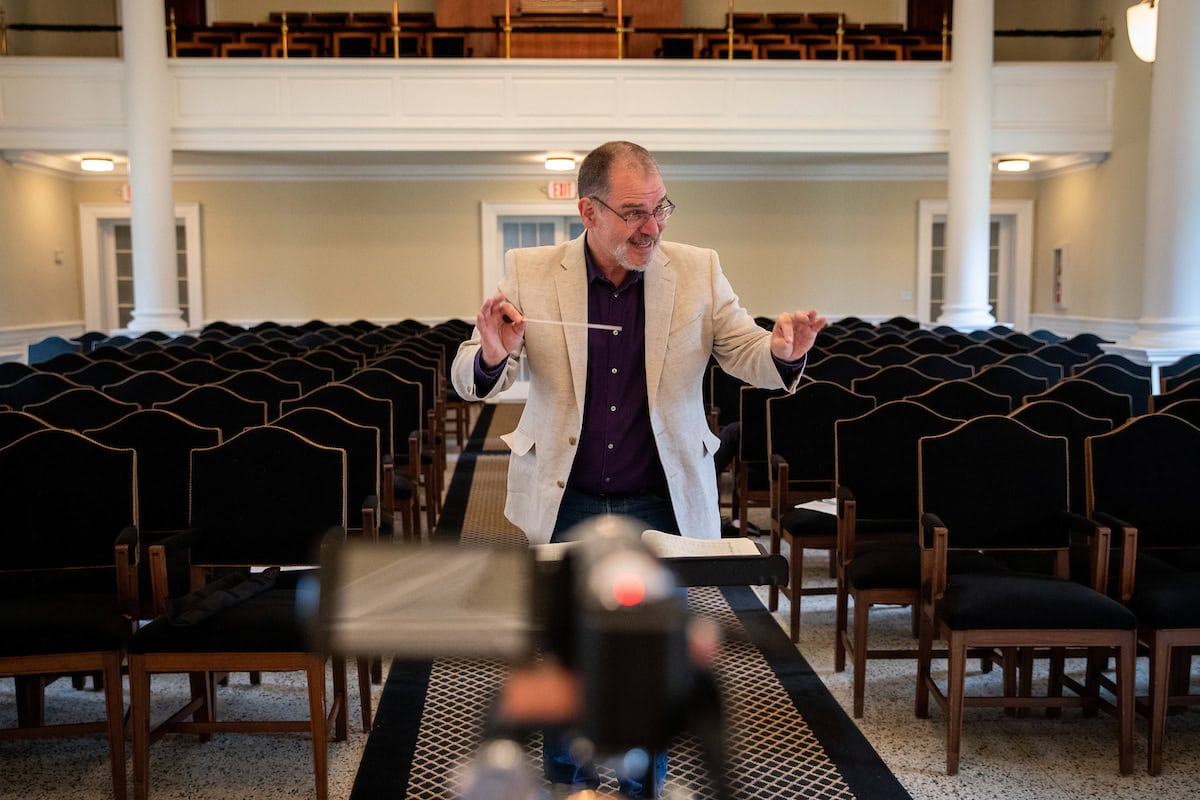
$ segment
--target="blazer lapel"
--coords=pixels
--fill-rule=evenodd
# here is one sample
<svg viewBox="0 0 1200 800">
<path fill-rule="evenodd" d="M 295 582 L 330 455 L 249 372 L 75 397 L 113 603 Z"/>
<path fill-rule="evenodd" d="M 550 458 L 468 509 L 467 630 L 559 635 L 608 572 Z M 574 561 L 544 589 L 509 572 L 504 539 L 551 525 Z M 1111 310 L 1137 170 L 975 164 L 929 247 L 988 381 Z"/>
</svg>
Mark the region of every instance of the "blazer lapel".
<svg viewBox="0 0 1200 800">
<path fill-rule="evenodd" d="M 658 389 L 664 371 L 669 333 L 671 329 L 676 285 L 676 272 L 660 248 L 646 271 L 644 278 L 645 318 L 645 362 L 649 408 L 654 409 Z"/>
<path fill-rule="evenodd" d="M 588 314 L 587 299 L 587 272 L 584 251 L 584 236 L 582 235 L 569 243 L 555 279 L 559 307 L 562 322 L 586 323 Z M 574 326 L 563 326 L 561 330 L 565 340 L 575 397 L 580 417 L 583 416 L 587 382 L 588 328 Z"/>
</svg>

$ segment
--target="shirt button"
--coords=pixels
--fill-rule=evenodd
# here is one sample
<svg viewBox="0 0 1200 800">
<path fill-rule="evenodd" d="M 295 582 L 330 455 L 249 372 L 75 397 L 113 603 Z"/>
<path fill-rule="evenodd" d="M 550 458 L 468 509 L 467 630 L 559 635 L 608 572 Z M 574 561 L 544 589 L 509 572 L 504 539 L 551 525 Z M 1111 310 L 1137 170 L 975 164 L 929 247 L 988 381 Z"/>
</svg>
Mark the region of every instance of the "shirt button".
<svg viewBox="0 0 1200 800">
<path fill-rule="evenodd" d="M 620 332 L 620 331 L 615 330 L 612 332 L 614 336 L 618 336 Z"/>
<path fill-rule="evenodd" d="M 617 409 L 615 405 L 610 406 L 610 412 L 615 412 Z"/>
<path fill-rule="evenodd" d="M 611 371 L 611 373 L 615 375 L 616 374 L 618 373 L 618 369 L 616 368 L 612 368 Z"/>
<path fill-rule="evenodd" d="M 608 451 L 609 450 L 613 450 L 614 449 L 614 445 L 613 443 L 609 443 L 607 446 Z"/>
<path fill-rule="evenodd" d="M 560 480 L 556 482 L 556 487 L 561 489 L 565 487 L 565 483 Z"/>
<path fill-rule="evenodd" d="M 577 438 L 573 436 L 569 438 L 569 444 L 573 446 L 577 444 Z"/>
</svg>

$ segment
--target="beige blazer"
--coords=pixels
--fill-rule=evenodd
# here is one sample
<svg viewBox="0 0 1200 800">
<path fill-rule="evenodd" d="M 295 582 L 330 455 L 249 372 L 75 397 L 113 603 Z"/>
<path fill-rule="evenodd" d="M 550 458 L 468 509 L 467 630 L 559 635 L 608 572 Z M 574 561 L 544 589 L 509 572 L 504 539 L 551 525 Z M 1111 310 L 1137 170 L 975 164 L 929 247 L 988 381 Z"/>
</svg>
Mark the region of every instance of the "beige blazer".
<svg viewBox="0 0 1200 800">
<path fill-rule="evenodd" d="M 720 520 L 714 456 L 720 441 L 710 430 L 703 403 L 702 386 L 711 353 L 728 373 L 760 387 L 794 389 L 798 379 L 785 388 L 770 353 L 770 334 L 758 326 L 743 307 L 724 276 L 715 251 L 664 241 L 645 274 L 645 357 L 650 418 L 681 533 L 705 539 L 720 537 Z M 522 353 L 510 359 L 504 375 L 487 396 L 497 395 L 512 384 L 523 359 L 530 379 L 527 403 L 515 430 L 502 437 L 511 449 L 505 516 L 535 544 L 549 542 L 575 455 L 582 424 L 587 374 L 587 329 L 533 324 L 526 328 Z M 508 251 L 500 290 L 526 317 L 576 322 L 587 322 L 587 278 L 583 235 L 564 244 Z M 477 332 L 459 347 L 452 369 L 453 386 L 464 399 L 481 400 L 474 384 L 474 361 L 481 344 Z"/>
</svg>

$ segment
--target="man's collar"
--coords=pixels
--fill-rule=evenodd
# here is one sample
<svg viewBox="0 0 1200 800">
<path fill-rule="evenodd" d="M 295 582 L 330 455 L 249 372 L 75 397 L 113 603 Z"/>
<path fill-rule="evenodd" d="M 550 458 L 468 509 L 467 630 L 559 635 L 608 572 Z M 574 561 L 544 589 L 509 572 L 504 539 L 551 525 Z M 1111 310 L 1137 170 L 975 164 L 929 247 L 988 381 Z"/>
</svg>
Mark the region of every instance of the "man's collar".
<svg viewBox="0 0 1200 800">
<path fill-rule="evenodd" d="M 584 238 L 584 253 L 587 275 L 587 279 L 589 284 L 598 279 L 611 283 L 607 277 L 601 272 L 595 261 L 591 250 L 588 244 L 585 231 Z M 627 270 L 626 278 L 621 285 L 622 288 L 631 284 L 642 281 L 644 276 L 644 271 L 634 270 Z"/>
</svg>

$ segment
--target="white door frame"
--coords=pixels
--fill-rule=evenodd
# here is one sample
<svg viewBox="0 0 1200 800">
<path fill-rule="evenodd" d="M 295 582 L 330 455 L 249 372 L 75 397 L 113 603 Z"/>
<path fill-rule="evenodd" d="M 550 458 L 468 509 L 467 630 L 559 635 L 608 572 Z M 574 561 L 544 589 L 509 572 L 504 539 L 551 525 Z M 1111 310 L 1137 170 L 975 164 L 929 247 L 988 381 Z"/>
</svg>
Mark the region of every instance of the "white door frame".
<svg viewBox="0 0 1200 800">
<path fill-rule="evenodd" d="M 116 279 L 110 244 L 101 231 L 112 223 L 130 222 L 131 213 L 129 204 L 97 204 L 83 203 L 79 208 L 85 330 L 114 330 L 117 320 L 110 318 L 116 305 L 115 285 Z M 200 208 L 198 203 L 180 203 L 175 205 L 176 224 L 184 224 L 187 271 L 189 315 L 185 322 L 189 328 L 198 328 L 204 323 L 200 223 Z M 172 277 L 176 267 L 172 264 Z"/>
<path fill-rule="evenodd" d="M 990 216 L 1008 217 L 1013 221 L 1010 264 L 1001 263 L 997 266 L 1000 272 L 999 293 L 1011 298 L 1011 312 L 1013 328 L 1018 331 L 1029 331 L 1031 316 L 1031 299 L 1034 203 L 1031 199 L 996 200 L 990 202 Z M 944 199 L 919 200 L 918 215 L 916 317 L 923 324 L 936 324 L 936 320 L 930 320 L 932 231 L 935 218 L 947 216 L 949 202 Z M 1001 243 L 1001 251 L 1006 250 L 1006 243 Z M 1006 273 L 1010 276 L 1011 284 L 1006 279 Z"/>
<path fill-rule="evenodd" d="M 481 203 L 481 241 L 482 247 L 481 260 L 481 301 L 493 295 L 504 271 L 503 255 L 500 251 L 501 243 L 499 239 L 499 218 L 513 216 L 542 217 L 559 217 L 570 216 L 577 213 L 577 201 L 549 201 L 518 203 Z"/>
</svg>

